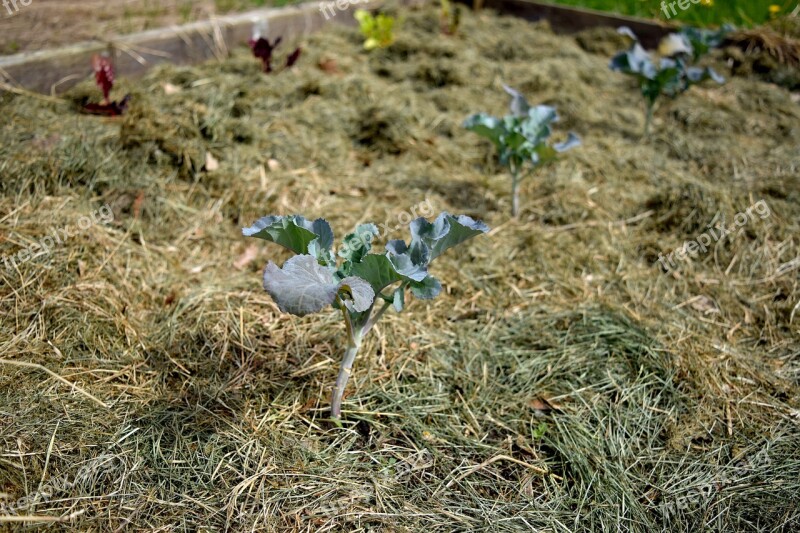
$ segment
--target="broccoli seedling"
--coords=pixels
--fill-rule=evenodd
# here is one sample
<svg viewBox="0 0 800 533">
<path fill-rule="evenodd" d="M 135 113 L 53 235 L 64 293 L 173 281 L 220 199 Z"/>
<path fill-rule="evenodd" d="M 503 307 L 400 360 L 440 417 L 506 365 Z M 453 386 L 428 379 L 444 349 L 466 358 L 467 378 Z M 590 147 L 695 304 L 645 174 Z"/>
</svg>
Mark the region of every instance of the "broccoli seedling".
<svg viewBox="0 0 800 533">
<path fill-rule="evenodd" d="M 331 414 L 333 418 L 340 418 L 342 397 L 351 373 L 353 364 L 363 339 L 390 306 L 399 312 L 404 308 L 407 289 L 416 298 L 427 300 L 435 298 L 442 290 L 441 283 L 428 273 L 431 262 L 446 250 L 489 230 L 485 224 L 464 215 L 458 216 L 442 213 L 432 223 L 422 217 L 410 222 L 411 241 L 395 240 L 388 242 L 384 254 L 370 253 L 373 238 L 380 233 L 376 224 L 362 224 L 344 238 L 343 244 L 335 253 L 333 231 L 324 219 L 309 221 L 298 215 L 262 217 L 252 227 L 242 229 L 244 236 L 260 238 L 283 246 L 296 254 L 279 267 L 270 261 L 264 270 L 263 285 L 281 311 L 300 316 L 318 312 L 331 305 L 342 313 L 347 335 L 347 345 L 331 400 Z"/>
<path fill-rule="evenodd" d="M 362 9 L 357 9 L 354 14 L 355 19 L 358 21 L 362 35 L 365 37 L 364 48 L 370 50 L 377 48 L 385 48 L 391 45 L 395 39 L 394 34 L 395 18 L 384 14 L 378 14 L 374 16 L 367 11 Z"/>
<path fill-rule="evenodd" d="M 674 98 L 688 90 L 692 86 L 706 80 L 711 79 L 721 84 L 726 80 L 710 68 L 689 67 L 688 59 L 694 53 L 688 41 L 683 41 L 680 46 L 674 46 L 671 51 L 673 57 L 662 57 L 656 62 L 653 58 L 640 44 L 637 37 L 629 28 L 623 27 L 618 31 L 634 40 L 630 50 L 621 52 L 611 59 L 610 70 L 630 75 L 636 78 L 646 103 L 646 114 L 644 136 L 648 136 L 653 116 L 655 105 L 661 95 L 665 95 Z"/>
<path fill-rule="evenodd" d="M 465 120 L 464 127 L 492 141 L 497 150 L 500 164 L 508 168 L 512 178 L 512 216 L 516 217 L 519 212 L 519 183 L 539 166 L 554 160 L 558 154 L 579 145 L 581 140 L 574 133 L 570 132 L 565 142 L 549 145 L 548 140 L 551 135 L 551 125 L 559 120 L 555 108 L 544 105 L 530 106 L 522 94 L 508 86 L 502 85 L 506 92 L 512 97 L 510 105 L 511 114 L 499 118 L 481 113 L 472 115 Z"/>
</svg>

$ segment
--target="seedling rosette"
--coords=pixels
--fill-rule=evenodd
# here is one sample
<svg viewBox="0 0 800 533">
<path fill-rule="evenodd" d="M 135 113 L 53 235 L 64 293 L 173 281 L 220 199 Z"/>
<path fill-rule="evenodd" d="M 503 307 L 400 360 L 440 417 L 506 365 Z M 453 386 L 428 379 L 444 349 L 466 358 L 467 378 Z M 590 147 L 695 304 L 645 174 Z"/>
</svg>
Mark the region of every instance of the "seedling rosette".
<svg viewBox="0 0 800 533">
<path fill-rule="evenodd" d="M 581 144 L 576 134 L 570 132 L 564 142 L 549 145 L 548 140 L 552 133 L 551 125 L 559 120 L 556 111 L 553 107 L 544 105 L 530 106 L 522 94 L 503 84 L 504 89 L 511 97 L 510 114 L 500 118 L 481 113 L 472 115 L 465 120 L 464 127 L 490 140 L 495 145 L 501 165 L 508 167 L 512 177 L 512 215 L 516 217 L 519 212 L 519 186 L 522 180 L 538 167 L 557 158 L 558 154 Z"/>
<path fill-rule="evenodd" d="M 442 213 L 432 223 L 422 217 L 410 222 L 411 241 L 393 240 L 387 243 L 383 254 L 370 253 L 373 239 L 380 233 L 375 224 L 362 224 L 346 237 L 338 250 L 334 251 L 334 236 L 329 224 L 323 219 L 309 221 L 299 215 L 262 217 L 253 226 L 243 229 L 243 236 L 260 238 L 280 245 L 297 254 L 279 267 L 270 261 L 264 270 L 263 285 L 281 311 L 299 316 L 315 313 L 332 306 L 342 313 L 347 335 L 347 345 L 331 400 L 331 416 L 340 418 L 343 394 L 351 373 L 354 361 L 364 338 L 390 306 L 399 312 L 405 307 L 406 290 L 417 298 L 427 300 L 435 298 L 443 290 L 440 281 L 428 273 L 431 262 L 445 251 L 473 237 L 487 232 L 489 228 L 483 223 L 464 215 L 458 216 Z"/>
<path fill-rule="evenodd" d="M 676 44 L 671 46 L 672 57 L 661 57 L 657 62 L 640 44 L 637 37 L 628 27 L 618 29 L 621 34 L 629 36 L 633 41 L 631 48 L 614 56 L 610 64 L 610 70 L 630 75 L 636 78 L 646 103 L 646 114 L 644 136 L 648 136 L 656 103 L 662 94 L 674 99 L 692 86 L 709 79 L 721 84 L 726 80 L 709 67 L 703 68 L 689 66 L 688 62 L 694 51 L 688 38 L 679 36 L 679 40 L 673 40 Z"/>
</svg>

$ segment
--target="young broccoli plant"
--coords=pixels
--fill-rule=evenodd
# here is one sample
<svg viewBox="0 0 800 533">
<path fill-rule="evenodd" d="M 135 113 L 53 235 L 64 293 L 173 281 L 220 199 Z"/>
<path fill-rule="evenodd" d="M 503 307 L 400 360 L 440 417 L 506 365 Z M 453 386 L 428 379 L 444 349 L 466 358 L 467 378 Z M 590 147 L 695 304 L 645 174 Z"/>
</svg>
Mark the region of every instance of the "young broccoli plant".
<svg viewBox="0 0 800 533">
<path fill-rule="evenodd" d="M 385 48 L 391 45 L 395 41 L 394 30 L 396 20 L 394 17 L 383 14 L 378 14 L 374 16 L 367 11 L 362 9 L 355 10 L 354 16 L 359 24 L 361 33 L 365 37 L 364 48 L 370 50 L 377 48 Z"/>
<path fill-rule="evenodd" d="M 318 312 L 331 305 L 341 312 L 347 333 L 347 345 L 333 392 L 330 415 L 340 418 L 342 398 L 355 359 L 363 339 L 390 306 L 401 312 L 405 304 L 406 290 L 419 299 L 433 299 L 442 291 L 441 283 L 428 273 L 431 262 L 448 249 L 489 230 L 485 224 L 464 215 L 458 216 L 442 213 L 432 223 L 421 217 L 410 223 L 411 241 L 394 240 L 387 243 L 384 254 L 370 253 L 372 240 L 380 232 L 375 224 L 363 224 L 345 238 L 342 246 L 334 253 L 334 234 L 325 219 L 309 221 L 300 216 L 268 216 L 260 219 L 251 227 L 243 229 L 243 236 L 260 238 L 280 245 L 297 254 L 279 267 L 270 261 L 264 270 L 263 285 L 281 311 L 300 316 Z"/>
<path fill-rule="evenodd" d="M 551 145 L 547 142 L 551 134 L 551 124 L 559 121 L 554 107 L 540 105 L 531 107 L 522 94 L 507 86 L 503 85 L 506 92 L 512 97 L 510 107 L 511 114 L 499 118 L 484 114 L 475 114 L 467 118 L 464 124 L 465 128 L 491 140 L 496 147 L 501 165 L 508 167 L 512 177 L 512 214 L 515 218 L 519 212 L 519 183 L 539 166 L 555 159 L 558 153 L 563 152 L 580 144 L 580 139 L 571 131 L 564 142 Z"/>
<path fill-rule="evenodd" d="M 694 52 L 688 40 L 684 38 L 674 40 L 670 47 L 671 57 L 661 57 L 658 62 L 641 46 L 637 38 L 629 28 L 622 27 L 619 32 L 632 38 L 633 43 L 630 49 L 619 53 L 611 61 L 609 69 L 633 76 L 638 80 L 642 94 L 646 103 L 646 114 L 644 136 L 648 136 L 656 103 L 662 94 L 674 98 L 688 90 L 691 86 L 709 79 L 721 84 L 726 80 L 710 68 L 701 68 L 689 66 L 688 61 Z"/>
</svg>

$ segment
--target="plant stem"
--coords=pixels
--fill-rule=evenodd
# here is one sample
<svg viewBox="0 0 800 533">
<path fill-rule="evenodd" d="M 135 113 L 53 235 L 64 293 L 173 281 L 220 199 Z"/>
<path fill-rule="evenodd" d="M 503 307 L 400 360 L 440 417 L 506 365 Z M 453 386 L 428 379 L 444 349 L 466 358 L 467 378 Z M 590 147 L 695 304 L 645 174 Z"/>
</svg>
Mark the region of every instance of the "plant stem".
<svg viewBox="0 0 800 533">
<path fill-rule="evenodd" d="M 512 167 L 512 216 L 517 218 L 519 211 L 519 184 L 520 180 L 519 178 L 518 171 Z"/>
<path fill-rule="evenodd" d="M 341 412 L 341 405 L 344 392 L 352 371 L 353 364 L 360 346 L 361 338 L 353 338 L 349 343 L 340 367 L 340 370 L 333 390 L 333 394 L 331 402 L 331 416 L 336 419 L 340 418 Z"/>
<path fill-rule="evenodd" d="M 345 388 L 350 377 L 354 361 L 361 343 L 361 329 L 357 333 L 354 329 L 351 317 L 346 307 L 337 296 L 338 301 L 345 321 L 348 344 L 333 391 L 331 403 L 331 416 L 335 419 L 339 419 L 341 412 L 341 404 Z"/>
<path fill-rule="evenodd" d="M 385 301 L 382 307 L 372 316 L 370 318 L 362 329 L 361 334 L 362 337 L 366 335 L 372 328 L 386 311 L 393 303 L 389 301 Z"/>
<path fill-rule="evenodd" d="M 648 103 L 647 108 L 645 124 L 644 133 L 644 137 L 648 137 L 649 135 L 650 128 L 653 117 L 654 111 L 654 102 L 652 103 Z"/>
<path fill-rule="evenodd" d="M 345 321 L 348 341 L 347 347 L 333 391 L 331 403 L 331 416 L 336 419 L 340 419 L 341 411 L 341 404 L 344 392 L 352 371 L 352 368 L 362 340 L 393 303 L 389 301 L 384 301 L 383 305 L 377 312 L 373 313 L 374 305 L 354 323 L 352 318 L 342 302 L 338 300 Z M 404 290 L 408 287 L 408 282 L 403 282 L 397 290 Z"/>
</svg>

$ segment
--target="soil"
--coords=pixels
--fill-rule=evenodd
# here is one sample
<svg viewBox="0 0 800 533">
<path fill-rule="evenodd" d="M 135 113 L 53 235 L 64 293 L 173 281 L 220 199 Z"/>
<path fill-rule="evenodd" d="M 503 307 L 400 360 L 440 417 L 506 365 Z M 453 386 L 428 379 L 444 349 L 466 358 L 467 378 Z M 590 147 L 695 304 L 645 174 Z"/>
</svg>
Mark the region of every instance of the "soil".
<svg viewBox="0 0 800 533">
<path fill-rule="evenodd" d="M 799 530 L 800 524 L 800 216 L 800 106 L 784 88 L 730 72 L 721 51 L 705 59 L 728 78 L 725 84 L 706 83 L 658 106 L 650 138 L 642 138 L 644 103 L 634 80 L 608 70 L 611 30 L 573 38 L 554 35 L 546 25 L 465 10 L 457 36 L 441 36 L 436 9 L 407 12 L 392 47 L 367 53 L 356 30 L 334 27 L 308 38 L 297 66 L 267 76 L 244 46 L 226 60 L 192 67 L 161 66 L 139 80 L 120 80 L 111 97 L 131 94 L 130 110 L 120 120 L 86 116 L 79 109 L 100 96 L 90 79 L 60 98 L 0 93 L 0 256 L 17 259 L 0 267 L 0 351 L 3 359 L 43 365 L 103 402 L 102 406 L 39 370 L 0 363 L 0 491 L 8 506 L 33 493 L 41 480 L 74 479 L 81 466 L 108 460 L 19 514 L 68 517 L 64 529 L 111 531 L 129 525 L 148 530 L 576 530 L 686 531 Z M 327 419 L 329 395 L 343 350 L 345 330 L 334 310 L 302 318 L 282 314 L 261 288 L 262 269 L 268 260 L 281 264 L 289 255 L 276 245 L 243 239 L 241 229 L 267 213 L 326 217 L 339 238 L 367 220 L 394 229 L 380 239 L 409 238 L 403 221 L 426 200 L 438 211 L 467 214 L 490 224 L 492 232 L 438 258 L 430 270 L 445 287 L 436 301 L 407 300 L 407 310 L 387 313 L 356 359 L 340 426 Z M 575 131 L 584 142 L 523 182 L 521 215 L 510 218 L 510 179 L 487 141 L 461 127 L 471 112 L 507 113 L 505 83 L 559 112 L 555 141 Z M 81 228 L 83 219 L 94 221 L 58 246 L 36 245 L 62 228 Z M 659 258 L 708 239 L 709 244 L 670 266 Z M 284 43 L 278 53 L 283 58 L 298 43 Z"/>
</svg>

